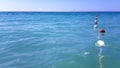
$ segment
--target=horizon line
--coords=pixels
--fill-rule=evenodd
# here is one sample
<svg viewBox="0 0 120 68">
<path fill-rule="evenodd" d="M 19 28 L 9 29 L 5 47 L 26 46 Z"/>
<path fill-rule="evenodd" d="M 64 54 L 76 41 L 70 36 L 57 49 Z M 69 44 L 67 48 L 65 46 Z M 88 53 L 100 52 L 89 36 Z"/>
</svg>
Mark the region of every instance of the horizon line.
<svg viewBox="0 0 120 68">
<path fill-rule="evenodd" d="M 0 11 L 1 12 L 120 12 L 120 11 Z"/>
</svg>

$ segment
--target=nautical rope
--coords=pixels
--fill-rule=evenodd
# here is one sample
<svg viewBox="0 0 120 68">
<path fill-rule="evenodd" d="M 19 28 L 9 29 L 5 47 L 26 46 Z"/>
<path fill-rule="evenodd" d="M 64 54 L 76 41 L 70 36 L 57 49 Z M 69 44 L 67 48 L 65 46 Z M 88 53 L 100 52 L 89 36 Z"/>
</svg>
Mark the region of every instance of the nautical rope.
<svg viewBox="0 0 120 68">
<path fill-rule="evenodd" d="M 102 65 L 102 60 L 104 56 L 102 54 L 103 49 L 101 47 L 98 55 L 99 57 L 99 64 L 100 68 L 102 68 L 103 64 Z"/>
</svg>

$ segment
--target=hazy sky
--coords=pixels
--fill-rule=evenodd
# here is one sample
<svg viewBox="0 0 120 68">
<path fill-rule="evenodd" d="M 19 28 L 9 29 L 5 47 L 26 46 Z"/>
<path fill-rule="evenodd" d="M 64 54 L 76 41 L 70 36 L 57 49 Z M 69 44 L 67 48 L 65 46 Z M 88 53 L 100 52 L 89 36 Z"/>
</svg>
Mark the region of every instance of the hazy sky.
<svg viewBox="0 0 120 68">
<path fill-rule="evenodd" d="M 0 0 L 0 11 L 120 11 L 120 0 Z"/>
</svg>

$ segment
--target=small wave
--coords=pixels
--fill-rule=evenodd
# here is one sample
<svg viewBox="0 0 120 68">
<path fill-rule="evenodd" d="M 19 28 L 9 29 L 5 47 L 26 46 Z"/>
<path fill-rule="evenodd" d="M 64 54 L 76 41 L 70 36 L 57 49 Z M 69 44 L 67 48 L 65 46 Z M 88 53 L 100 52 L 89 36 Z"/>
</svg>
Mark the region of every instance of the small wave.
<svg viewBox="0 0 120 68">
<path fill-rule="evenodd" d="M 36 37 L 29 37 L 25 38 L 21 38 L 17 40 L 8 41 L 1 43 L 0 42 L 0 46 L 3 45 L 5 45 L 13 43 L 22 41 L 31 40 L 35 38 Z"/>
</svg>

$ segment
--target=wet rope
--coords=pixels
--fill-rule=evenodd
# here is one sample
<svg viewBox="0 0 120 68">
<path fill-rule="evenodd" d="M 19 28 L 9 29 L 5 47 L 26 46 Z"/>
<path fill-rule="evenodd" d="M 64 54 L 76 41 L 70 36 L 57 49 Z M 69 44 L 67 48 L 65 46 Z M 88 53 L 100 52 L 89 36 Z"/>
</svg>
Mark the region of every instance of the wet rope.
<svg viewBox="0 0 120 68">
<path fill-rule="evenodd" d="M 102 60 L 104 56 L 103 54 L 102 56 L 102 52 L 103 50 L 104 49 L 100 48 L 98 56 L 99 56 L 99 65 L 100 67 L 98 68 L 102 68 L 103 64 L 102 65 Z"/>
</svg>

